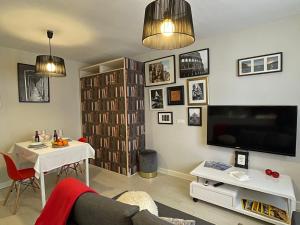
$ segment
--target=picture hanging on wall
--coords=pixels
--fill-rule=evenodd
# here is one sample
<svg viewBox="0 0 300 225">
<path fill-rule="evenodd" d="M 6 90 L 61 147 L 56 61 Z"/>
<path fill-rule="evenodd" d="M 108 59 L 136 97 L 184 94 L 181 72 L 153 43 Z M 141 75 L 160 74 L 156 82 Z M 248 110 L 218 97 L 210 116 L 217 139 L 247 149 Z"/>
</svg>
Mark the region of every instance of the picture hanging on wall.
<svg viewBox="0 0 300 225">
<path fill-rule="evenodd" d="M 278 52 L 280 53 L 275 53 L 271 54 L 258 56 L 247 58 L 239 59 L 238 62 L 238 76 L 244 76 L 262 74 L 280 72 L 282 71 L 282 63 L 283 59 L 282 52 Z"/>
<path fill-rule="evenodd" d="M 208 86 L 207 77 L 203 78 L 195 78 L 187 80 L 188 99 L 188 104 L 191 105 L 207 105 L 208 103 Z"/>
<path fill-rule="evenodd" d="M 173 124 L 173 112 L 158 112 L 158 124 Z"/>
<path fill-rule="evenodd" d="M 188 107 L 188 125 L 191 126 L 202 126 L 202 108 L 200 107 Z"/>
<path fill-rule="evenodd" d="M 176 83 L 175 68 L 175 57 L 174 55 L 166 57 L 157 59 L 143 63 L 145 64 L 145 77 L 146 87 L 164 85 L 175 83 Z"/>
<path fill-rule="evenodd" d="M 150 107 L 151 110 L 159 110 L 164 109 L 164 89 L 150 89 L 149 91 Z"/>
<path fill-rule="evenodd" d="M 183 86 L 178 86 L 168 87 L 167 89 L 168 105 L 184 105 L 184 86 L 182 85 Z"/>
<path fill-rule="evenodd" d="M 179 55 L 180 79 L 181 78 L 185 78 L 198 76 L 207 75 L 209 74 L 209 49 L 207 48 L 191 52 L 185 53 Z"/>
<path fill-rule="evenodd" d="M 48 77 L 40 76 L 35 74 L 35 66 L 26 64 L 18 63 L 17 68 L 18 66 L 18 84 L 19 98 L 19 102 L 32 103 L 48 103 L 50 102 L 49 87 L 49 79 Z"/>
</svg>

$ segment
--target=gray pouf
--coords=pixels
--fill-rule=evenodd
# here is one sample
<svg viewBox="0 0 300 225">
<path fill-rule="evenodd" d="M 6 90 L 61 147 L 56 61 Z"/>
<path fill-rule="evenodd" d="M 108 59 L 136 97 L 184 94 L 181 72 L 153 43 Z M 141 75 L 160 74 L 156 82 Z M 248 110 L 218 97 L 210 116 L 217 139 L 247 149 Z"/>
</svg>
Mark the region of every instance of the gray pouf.
<svg viewBox="0 0 300 225">
<path fill-rule="evenodd" d="M 139 173 L 141 177 L 146 178 L 152 178 L 157 176 L 157 152 L 154 150 L 143 150 L 145 151 L 141 151 L 139 157 L 139 166 L 140 170 Z"/>
</svg>

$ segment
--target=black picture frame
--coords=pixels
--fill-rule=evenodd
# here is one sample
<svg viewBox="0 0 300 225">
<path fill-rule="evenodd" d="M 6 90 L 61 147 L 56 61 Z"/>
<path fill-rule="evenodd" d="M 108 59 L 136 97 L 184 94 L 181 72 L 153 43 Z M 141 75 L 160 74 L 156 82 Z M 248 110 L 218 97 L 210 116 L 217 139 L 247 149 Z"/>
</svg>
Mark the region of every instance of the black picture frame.
<svg viewBox="0 0 300 225">
<path fill-rule="evenodd" d="M 154 89 L 149 89 L 149 96 L 150 110 L 163 110 L 165 107 L 165 92 L 163 88 L 152 88 Z"/>
<path fill-rule="evenodd" d="M 145 87 L 149 87 L 167 85 L 176 83 L 176 72 L 175 55 L 171 55 L 169 56 L 163 57 L 144 62 L 145 85 Z M 165 72 L 169 73 L 170 80 L 166 81 L 162 80 L 155 81 L 153 77 L 152 78 L 152 73 L 150 76 L 150 69 L 151 71 L 153 70 L 149 68 L 152 64 L 152 67 L 159 68 L 163 67 L 163 72 Z M 168 75 L 166 74 L 162 74 L 163 78 L 162 77 L 158 79 L 167 79 Z M 164 71 L 165 67 L 166 69 L 168 66 L 168 71 Z"/>
<path fill-rule="evenodd" d="M 168 87 L 167 90 L 167 99 L 168 105 L 183 105 L 185 104 L 184 97 L 184 85 L 180 85 L 182 86 L 176 86 Z"/>
<path fill-rule="evenodd" d="M 256 56 L 238 59 L 237 61 L 237 65 L 238 75 L 240 77 L 247 76 L 264 74 L 282 72 L 283 70 L 283 52 L 276 52 L 278 53 L 274 53 Z M 278 59 L 277 61 L 268 63 L 268 60 L 277 57 Z M 255 61 L 259 62 L 260 64 L 255 65 Z"/>
<path fill-rule="evenodd" d="M 249 152 L 239 151 L 235 151 L 235 165 L 233 166 L 241 168 L 248 169 L 249 157 Z"/>
<path fill-rule="evenodd" d="M 210 69 L 209 48 L 206 48 L 198 50 L 184 53 L 183 53 L 179 55 L 179 66 L 180 78 L 187 78 L 199 76 L 204 76 L 209 75 L 210 71 Z M 203 60 L 201 56 L 201 51 L 202 53 L 206 59 Z M 190 63 L 189 59 L 190 60 L 192 61 Z"/>
<path fill-rule="evenodd" d="M 158 124 L 172 125 L 173 123 L 173 112 L 158 112 Z M 169 120 L 164 120 L 163 116 L 165 116 L 163 115 L 168 116 Z M 166 117 L 165 119 L 167 119 Z"/>
<path fill-rule="evenodd" d="M 19 63 L 17 64 L 18 78 L 18 90 L 19 102 L 22 103 L 49 103 L 50 101 L 50 88 L 49 77 L 41 76 L 35 74 L 35 67 L 34 65 Z"/>
<path fill-rule="evenodd" d="M 202 126 L 202 108 L 200 107 L 188 107 L 188 126 Z M 197 112 L 198 110 L 199 112 L 199 116 L 197 116 Z M 195 116 L 192 115 L 196 114 Z"/>
</svg>

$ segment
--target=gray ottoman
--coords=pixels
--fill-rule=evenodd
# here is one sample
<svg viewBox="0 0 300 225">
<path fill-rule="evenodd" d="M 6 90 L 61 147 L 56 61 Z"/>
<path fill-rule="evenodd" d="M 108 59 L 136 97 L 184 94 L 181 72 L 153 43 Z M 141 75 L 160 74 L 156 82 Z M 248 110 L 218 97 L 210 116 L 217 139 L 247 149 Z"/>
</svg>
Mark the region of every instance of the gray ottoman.
<svg viewBox="0 0 300 225">
<path fill-rule="evenodd" d="M 291 225 L 300 225 L 300 212 L 298 212 L 294 211 L 292 215 L 292 221 Z"/>
<path fill-rule="evenodd" d="M 141 177 L 146 178 L 152 178 L 157 176 L 157 152 L 153 150 L 143 150 L 145 151 L 141 151 L 139 155 L 139 166 L 140 170 L 139 173 Z"/>
</svg>

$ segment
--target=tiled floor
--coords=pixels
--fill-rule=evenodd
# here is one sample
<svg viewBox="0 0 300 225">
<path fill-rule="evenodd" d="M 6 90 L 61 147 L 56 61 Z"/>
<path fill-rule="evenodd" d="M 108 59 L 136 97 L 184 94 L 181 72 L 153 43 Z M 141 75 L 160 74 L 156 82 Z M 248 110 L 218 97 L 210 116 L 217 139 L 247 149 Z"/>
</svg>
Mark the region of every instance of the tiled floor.
<svg viewBox="0 0 300 225">
<path fill-rule="evenodd" d="M 155 200 L 208 221 L 217 225 L 235 225 L 239 224 L 248 225 L 261 225 L 268 224 L 262 222 L 216 206 L 202 202 L 194 203 L 189 196 L 189 183 L 188 181 L 165 175 L 159 174 L 156 178 L 147 180 L 136 175 L 129 178 L 124 176 L 95 167 L 91 166 L 90 172 L 91 186 L 101 194 L 108 197 L 112 197 L 126 190 L 140 190 L 148 192 Z M 15 197 L 15 195 L 11 195 L 11 196 L 6 207 L 2 206 L 2 205 L 7 189 L 0 190 L 0 225 L 33 225 L 40 212 L 40 197 L 39 193 L 35 193 L 30 189 L 25 191 L 21 196 L 20 207 L 16 215 L 12 215 L 11 213 Z M 50 193 L 54 186 L 56 177 L 55 174 L 48 174 L 46 178 L 47 196 Z M 84 181 L 83 177 L 79 178 Z"/>
</svg>

